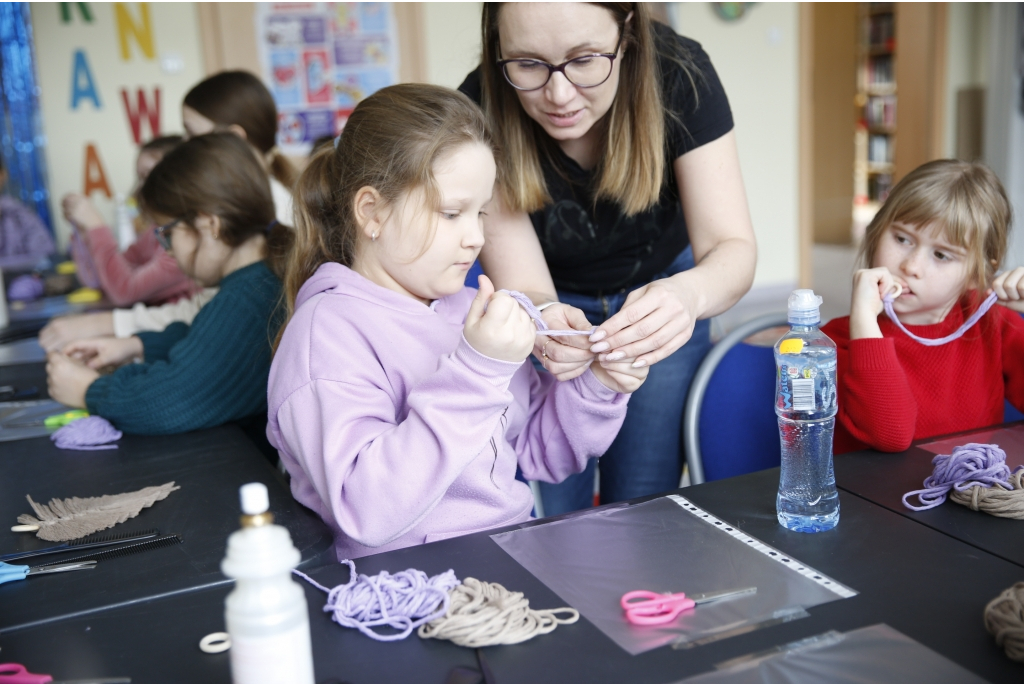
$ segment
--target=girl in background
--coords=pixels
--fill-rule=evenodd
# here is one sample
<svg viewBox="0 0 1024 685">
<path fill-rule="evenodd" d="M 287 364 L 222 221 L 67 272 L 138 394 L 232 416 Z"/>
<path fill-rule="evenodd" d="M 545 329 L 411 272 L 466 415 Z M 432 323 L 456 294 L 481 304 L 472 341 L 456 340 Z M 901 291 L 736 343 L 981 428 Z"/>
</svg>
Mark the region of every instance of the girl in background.
<svg viewBox="0 0 1024 685">
<path fill-rule="evenodd" d="M 36 213 L 13 197 L 6 194 L 0 194 L 0 268 L 28 270 L 41 260 L 49 256 L 54 250 L 54 243 L 50 232 Z M 5 190 L 8 178 L 8 173 L 0 157 L 0 193 Z"/>
<path fill-rule="evenodd" d="M 1005 255 L 1011 223 L 1011 210 L 1004 189 L 995 175 L 986 166 L 953 160 L 940 160 L 923 165 L 901 179 L 867 229 L 860 260 L 867 267 L 855 272 L 850 316 L 833 320 L 821 329 L 838 345 L 839 412 L 835 436 L 835 453 L 870 448 L 891 452 L 905 451 L 914 440 L 1002 423 L 1005 398 L 1019 409 L 1024 408 L 1024 320 L 1017 312 L 1024 312 L 1024 267 L 994 275 Z M 995 306 L 958 338 L 937 346 L 927 346 L 911 337 L 886 316 L 880 316 L 885 296 L 893 294 L 892 310 L 901 324 L 913 335 L 935 340 L 956 333 L 993 291 L 1001 306 Z"/>
<path fill-rule="evenodd" d="M 79 233 L 102 291 L 116 307 L 125 307 L 140 302 L 159 304 L 191 297 L 200 290 L 195 283 L 182 272 L 174 258 L 161 247 L 151 225 L 141 217 L 136 218 L 137 240 L 123 252 L 119 252 L 118 241 L 102 216 L 88 198 L 78 194 L 67 194 L 62 202 L 65 217 Z M 136 162 L 137 191 L 145 181 L 149 173 L 164 156 L 181 142 L 181 136 L 164 136 L 148 142 L 141 147 Z"/>
<path fill-rule="evenodd" d="M 252 152 L 265 172 L 270 174 L 270 184 L 276 217 L 281 224 L 293 226 L 291 189 L 297 174 L 289 162 L 276 149 L 277 111 L 273 98 L 259 78 L 245 71 L 225 71 L 209 77 L 192 88 L 183 100 L 182 117 L 187 136 L 194 136 L 215 131 L 232 133 L 248 143 Z M 207 288 L 192 297 L 156 307 L 137 305 L 133 308 L 63 317 L 54 320 L 40 333 L 40 344 L 49 351 L 59 350 L 72 341 L 92 337 L 113 335 L 122 339 L 143 331 L 160 331 L 173 322 L 190 323 L 204 304 L 216 294 L 216 290 Z"/>
<path fill-rule="evenodd" d="M 382 89 L 357 105 L 337 145 L 316 153 L 298 183 L 296 243 L 286 281 L 286 298 L 291 316 L 277 350 L 270 375 L 268 436 L 291 475 L 292 494 L 334 528 L 337 558 L 352 558 L 526 520 L 534 503 L 528 484 L 516 479 L 517 466 L 527 478 L 556 482 L 580 471 L 612 442 L 623 420 L 628 395 L 645 379 L 647 367 L 632 368 L 632 361 L 595 363 L 581 375 L 562 384 L 524 362 L 533 349 L 536 330 L 529 316 L 511 296 L 496 292 L 483 275 L 477 292 L 463 283 L 484 242 L 482 221 L 492 198 L 496 172 L 491 140 L 482 114 L 464 95 L 436 86 L 405 84 Z"/>
<path fill-rule="evenodd" d="M 69 406 L 84 408 L 111 421 L 118 428 L 128 433 L 165 434 L 201 429 L 260 414 L 266 410 L 266 386 L 271 354 L 271 341 L 280 323 L 274 316 L 281 294 L 280 274 L 293 238 L 292 230 L 276 222 L 267 176 L 242 139 L 230 134 L 212 134 L 191 139 L 172 151 L 154 168 L 139 193 L 143 212 L 160 226 L 157 231 L 185 274 L 207 287 L 219 286 L 219 292 L 197 315 L 191 325 L 176 321 L 161 332 L 141 333 L 126 339 L 97 338 L 80 341 L 49 355 L 47 367 L 50 397 Z M 97 369 L 122 364 L 114 373 L 101 376 Z"/>
</svg>

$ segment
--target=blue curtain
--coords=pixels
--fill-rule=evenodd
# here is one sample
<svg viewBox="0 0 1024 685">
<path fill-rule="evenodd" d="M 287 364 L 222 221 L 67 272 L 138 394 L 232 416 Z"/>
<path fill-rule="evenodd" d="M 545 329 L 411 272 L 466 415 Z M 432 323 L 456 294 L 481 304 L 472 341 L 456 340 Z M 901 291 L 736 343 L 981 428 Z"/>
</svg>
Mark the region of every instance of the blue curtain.
<svg viewBox="0 0 1024 685">
<path fill-rule="evenodd" d="M 43 133 L 38 98 L 39 90 L 36 77 L 29 5 L 24 2 L 0 2 L 0 112 L 3 116 L 0 131 L 0 151 L 9 174 L 8 192 L 35 210 L 53 233 L 53 225 L 49 210 L 46 167 L 44 153 L 46 140 Z"/>
</svg>

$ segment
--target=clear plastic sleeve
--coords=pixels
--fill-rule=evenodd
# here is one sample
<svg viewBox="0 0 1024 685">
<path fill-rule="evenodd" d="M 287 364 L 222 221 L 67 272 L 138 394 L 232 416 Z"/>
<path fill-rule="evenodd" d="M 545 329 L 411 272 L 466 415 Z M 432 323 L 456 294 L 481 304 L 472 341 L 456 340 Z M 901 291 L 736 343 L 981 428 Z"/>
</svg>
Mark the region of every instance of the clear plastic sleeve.
<svg viewBox="0 0 1024 685">
<path fill-rule="evenodd" d="M 668 644 L 679 646 L 711 640 L 806 615 L 803 609 L 857 594 L 853 590 L 749 536 L 676 495 L 628 507 L 611 509 L 491 536 L 512 557 L 630 654 L 637 654 Z M 635 590 L 696 594 L 742 589 L 756 586 L 756 594 L 701 605 L 680 615 L 674 622 L 660 626 L 634 626 L 627 621 L 619 601 L 624 593 Z"/>
<path fill-rule="evenodd" d="M 0 442 L 45 436 L 51 433 L 45 426 L 44 422 L 47 417 L 69 411 L 68 407 L 52 400 L 36 400 L 20 402 L 6 402 L 0 403 Z"/>
</svg>

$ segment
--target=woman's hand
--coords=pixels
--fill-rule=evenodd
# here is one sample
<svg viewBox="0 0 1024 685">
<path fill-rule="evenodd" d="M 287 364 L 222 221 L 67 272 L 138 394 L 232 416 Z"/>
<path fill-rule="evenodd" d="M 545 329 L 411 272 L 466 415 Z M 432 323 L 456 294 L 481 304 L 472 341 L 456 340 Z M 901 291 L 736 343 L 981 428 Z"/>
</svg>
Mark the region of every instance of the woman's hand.
<svg viewBox="0 0 1024 685">
<path fill-rule="evenodd" d="M 528 357 L 533 349 L 536 336 L 536 329 L 530 316 L 517 302 L 505 293 L 496 293 L 490 280 L 482 274 L 479 278 L 479 289 L 467 315 L 463 334 L 469 344 L 479 353 L 490 358 L 513 362 L 522 362 Z"/>
<path fill-rule="evenodd" d="M 591 343 L 588 336 L 564 336 L 560 337 L 536 336 L 533 353 L 546 369 L 560 381 L 569 380 L 584 373 L 594 360 L 595 356 L 589 349 Z M 541 313 L 543 318 L 549 329 L 590 331 L 594 328 L 581 310 L 562 303 L 558 303 L 545 308 Z"/>
<path fill-rule="evenodd" d="M 109 312 L 94 313 L 66 316 L 52 319 L 39 333 L 39 344 L 48 352 L 58 351 L 70 343 L 80 339 L 114 335 L 113 314 Z"/>
<path fill-rule="evenodd" d="M 65 347 L 61 354 L 78 361 L 92 369 L 99 369 L 109 366 L 117 366 L 143 356 L 144 350 L 141 339 L 136 336 L 123 339 L 110 337 L 86 339 L 74 342 Z"/>
<path fill-rule="evenodd" d="M 632 358 L 631 364 L 637 368 L 657 363 L 677 350 L 691 338 L 697 317 L 695 313 L 699 310 L 695 292 L 685 286 L 685 273 L 655 281 L 630 292 L 621 310 L 602 324 L 591 340 L 598 341 L 589 348 L 598 355 L 598 361 L 620 362 Z"/>
<path fill-rule="evenodd" d="M 86 232 L 106 225 L 106 221 L 93 204 L 87 197 L 73 193 L 64 196 L 62 202 L 63 216 L 79 230 Z"/>
<path fill-rule="evenodd" d="M 608 361 L 593 363 L 590 367 L 596 378 L 609 389 L 619 393 L 631 393 L 637 390 L 644 382 L 649 372 L 649 366 L 643 365 L 638 367 L 633 365 L 635 360 L 627 358 L 616 362 Z"/>
<path fill-rule="evenodd" d="M 59 352 L 53 352 L 48 355 L 46 368 L 48 391 L 51 398 L 69 407 L 85 409 L 86 405 L 85 396 L 88 389 L 99 376 L 98 372 L 71 358 Z"/>
<path fill-rule="evenodd" d="M 999 299 L 999 304 L 1017 312 L 1024 312 L 1024 267 L 1017 267 L 1012 270 L 997 276 L 993 282 L 991 290 L 996 293 Z"/>
<path fill-rule="evenodd" d="M 861 269 L 855 272 L 853 279 L 853 289 L 850 318 L 850 339 L 883 338 L 877 318 L 883 309 L 883 297 L 894 289 L 895 282 L 891 273 L 885 266 L 869 269 Z"/>
</svg>

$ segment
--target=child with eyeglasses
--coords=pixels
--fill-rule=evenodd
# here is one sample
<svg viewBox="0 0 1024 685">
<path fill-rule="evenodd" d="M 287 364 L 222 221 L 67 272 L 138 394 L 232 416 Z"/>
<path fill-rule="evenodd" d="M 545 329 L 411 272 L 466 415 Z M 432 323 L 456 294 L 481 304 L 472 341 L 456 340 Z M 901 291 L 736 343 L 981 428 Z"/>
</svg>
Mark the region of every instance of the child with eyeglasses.
<svg viewBox="0 0 1024 685">
<path fill-rule="evenodd" d="M 276 222 L 268 178 L 246 143 L 229 132 L 192 138 L 167 155 L 151 172 L 139 194 L 143 212 L 157 224 L 158 235 L 184 273 L 206 287 L 219 286 L 219 291 L 190 324 L 175 322 L 160 332 L 144 332 L 128 338 L 94 338 L 74 342 L 49 356 L 47 367 L 50 397 L 69 406 L 85 408 L 128 433 L 165 434 L 206 428 L 265 414 L 272 339 L 281 321 L 275 316 L 281 293 L 281 275 L 293 238 L 292 230 Z M 102 368 L 118 366 L 115 372 L 101 376 Z"/>
</svg>

